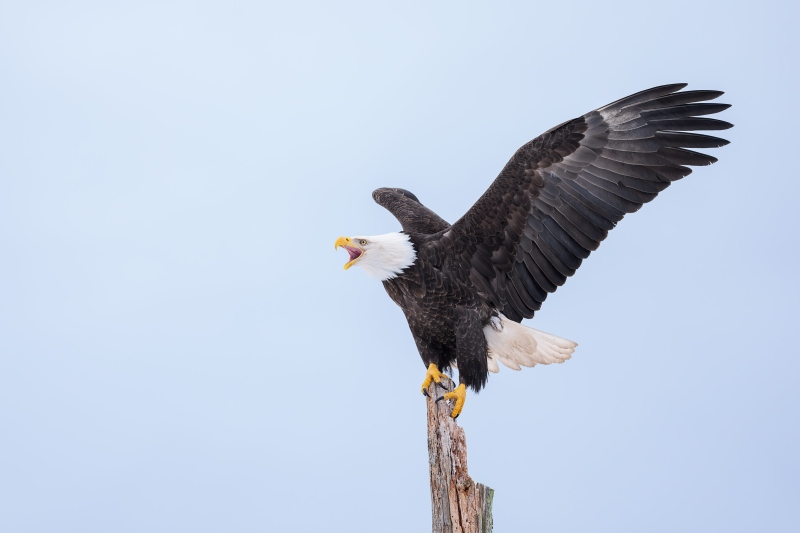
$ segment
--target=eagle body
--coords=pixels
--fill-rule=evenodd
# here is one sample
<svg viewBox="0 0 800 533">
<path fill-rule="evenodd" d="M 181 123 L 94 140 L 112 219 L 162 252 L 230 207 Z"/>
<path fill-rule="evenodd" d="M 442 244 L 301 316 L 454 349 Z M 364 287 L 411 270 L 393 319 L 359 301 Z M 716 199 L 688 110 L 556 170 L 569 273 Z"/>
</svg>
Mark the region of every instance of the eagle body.
<svg viewBox="0 0 800 533">
<path fill-rule="evenodd" d="M 382 281 L 387 292 L 404 313 L 429 376 L 438 382 L 439 370 L 458 368 L 462 406 L 464 385 L 478 392 L 486 383 L 489 371 L 498 371 L 498 361 L 511 368 L 566 361 L 575 349 L 575 343 L 519 324 L 525 318 L 532 318 L 549 294 L 565 283 L 626 214 L 635 212 L 670 185 L 692 173 L 689 167 L 713 164 L 717 159 L 691 149 L 723 147 L 729 141 L 697 132 L 731 128 L 732 124 L 705 116 L 728 109 L 728 105 L 708 102 L 724 94 L 719 91 L 682 91 L 686 84 L 658 86 L 629 96 L 554 127 L 517 150 L 488 189 L 458 221 L 450 225 L 409 192 L 398 188 L 382 188 L 373 192 L 373 199 L 392 213 L 402 225 L 402 232 L 372 237 L 340 237 L 335 244 L 346 248 L 351 257 L 345 268 L 358 264 Z"/>
<path fill-rule="evenodd" d="M 441 370 L 445 371 L 457 366 L 462 380 L 476 391 L 484 386 L 488 377 L 487 362 L 487 344 L 483 330 L 498 313 L 491 303 L 480 294 L 468 280 L 460 279 L 449 271 L 445 265 L 432 260 L 430 250 L 436 247 L 428 244 L 423 236 L 411 234 L 409 238 L 417 251 L 417 261 L 397 276 L 383 281 L 385 289 L 394 302 L 403 310 L 418 350 L 425 366 L 434 364 Z"/>
</svg>

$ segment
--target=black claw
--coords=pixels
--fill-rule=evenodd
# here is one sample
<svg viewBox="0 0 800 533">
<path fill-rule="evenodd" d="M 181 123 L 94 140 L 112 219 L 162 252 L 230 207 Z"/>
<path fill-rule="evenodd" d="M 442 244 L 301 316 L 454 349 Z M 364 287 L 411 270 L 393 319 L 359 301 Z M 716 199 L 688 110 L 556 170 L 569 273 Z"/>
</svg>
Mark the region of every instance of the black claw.
<svg viewBox="0 0 800 533">
<path fill-rule="evenodd" d="M 445 396 L 440 396 L 440 397 L 436 399 L 435 403 L 437 403 L 445 398 L 443 397 Z"/>
<path fill-rule="evenodd" d="M 427 391 L 422 391 L 422 392 L 424 396 L 429 398 L 430 397 Z"/>
</svg>

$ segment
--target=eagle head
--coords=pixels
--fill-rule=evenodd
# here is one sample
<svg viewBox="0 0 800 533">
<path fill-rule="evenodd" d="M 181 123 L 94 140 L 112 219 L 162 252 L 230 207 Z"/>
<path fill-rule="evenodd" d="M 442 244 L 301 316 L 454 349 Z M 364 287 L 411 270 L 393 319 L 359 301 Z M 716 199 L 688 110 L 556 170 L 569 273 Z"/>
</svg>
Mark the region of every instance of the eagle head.
<svg viewBox="0 0 800 533">
<path fill-rule="evenodd" d="M 384 235 L 372 236 L 340 237 L 335 240 L 335 248 L 343 247 L 349 253 L 349 260 L 344 266 L 345 271 L 354 265 L 360 266 L 366 270 L 368 274 L 380 280 L 393 279 L 416 261 L 416 252 L 409 236 L 403 233 L 390 233 Z"/>
</svg>

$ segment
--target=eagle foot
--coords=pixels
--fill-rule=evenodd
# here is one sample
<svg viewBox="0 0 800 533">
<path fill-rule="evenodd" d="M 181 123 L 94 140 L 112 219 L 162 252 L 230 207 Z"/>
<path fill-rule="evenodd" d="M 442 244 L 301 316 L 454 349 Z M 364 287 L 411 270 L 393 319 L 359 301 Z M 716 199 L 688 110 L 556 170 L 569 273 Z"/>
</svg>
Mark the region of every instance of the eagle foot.
<svg viewBox="0 0 800 533">
<path fill-rule="evenodd" d="M 466 397 L 466 389 L 464 383 L 461 383 L 456 389 L 443 395 L 436 400 L 437 403 L 442 400 L 455 400 L 455 405 L 451 413 L 451 417 L 455 419 L 458 417 L 463 409 Z"/>
<path fill-rule="evenodd" d="M 429 398 L 428 389 L 432 381 L 446 390 L 450 389 L 441 381 L 444 379 L 450 380 L 449 376 L 439 371 L 438 367 L 434 364 L 430 364 L 427 369 L 425 378 L 421 387 L 422 393 Z"/>
</svg>

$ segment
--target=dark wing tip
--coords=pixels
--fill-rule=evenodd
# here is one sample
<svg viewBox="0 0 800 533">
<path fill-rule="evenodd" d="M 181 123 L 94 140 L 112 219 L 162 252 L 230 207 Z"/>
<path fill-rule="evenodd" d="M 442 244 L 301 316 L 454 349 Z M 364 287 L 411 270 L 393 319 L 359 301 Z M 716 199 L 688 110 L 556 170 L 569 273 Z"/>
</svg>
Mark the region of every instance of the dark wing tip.
<svg viewBox="0 0 800 533">
<path fill-rule="evenodd" d="M 656 131 L 654 135 L 656 139 L 660 140 L 662 145 L 667 147 L 690 148 L 712 148 L 721 147 L 727 145 L 730 141 L 721 138 L 705 135 L 691 133 L 667 131 Z"/>
<path fill-rule="evenodd" d="M 373 191 L 372 196 L 376 202 L 381 203 L 380 197 L 387 194 L 395 195 L 399 194 L 408 198 L 416 202 L 422 204 L 419 200 L 414 194 L 407 190 L 399 188 L 380 188 Z"/>
<path fill-rule="evenodd" d="M 417 203 L 421 203 L 417 197 L 414 194 L 407 190 L 399 188 L 393 189 L 398 193 L 402 194 L 404 196 L 417 202 Z"/>
<path fill-rule="evenodd" d="M 673 84 L 668 84 L 655 87 L 635 93 L 626 97 L 610 103 L 598 109 L 598 111 L 617 109 L 636 103 L 646 101 L 676 92 L 688 86 L 688 83 L 677 83 Z"/>
</svg>

